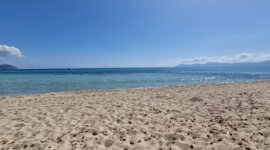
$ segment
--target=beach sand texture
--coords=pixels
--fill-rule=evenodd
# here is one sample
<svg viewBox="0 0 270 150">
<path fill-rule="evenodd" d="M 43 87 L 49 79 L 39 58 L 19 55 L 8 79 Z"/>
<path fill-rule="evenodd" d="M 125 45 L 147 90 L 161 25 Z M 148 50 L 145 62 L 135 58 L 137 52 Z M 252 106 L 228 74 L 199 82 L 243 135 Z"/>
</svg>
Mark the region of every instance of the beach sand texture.
<svg viewBox="0 0 270 150">
<path fill-rule="evenodd" d="M 155 150 L 180 149 L 184 150 L 193 149 L 214 149 L 218 150 L 237 149 L 244 149 L 248 150 L 255 149 L 270 150 L 270 81 L 262 82 L 200 85 L 143 89 L 68 92 L 52 93 L 24 96 L 4 97 L 0 97 L 0 150 L 11 149 L 63 149 L 67 150 L 76 149 L 89 149 L 142 150 Z"/>
</svg>

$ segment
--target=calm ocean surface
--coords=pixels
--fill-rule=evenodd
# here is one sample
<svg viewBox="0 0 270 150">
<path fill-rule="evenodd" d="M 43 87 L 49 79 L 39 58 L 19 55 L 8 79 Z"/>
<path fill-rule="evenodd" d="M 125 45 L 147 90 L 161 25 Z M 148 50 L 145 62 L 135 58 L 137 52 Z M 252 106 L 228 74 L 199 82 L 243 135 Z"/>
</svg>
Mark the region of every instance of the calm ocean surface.
<svg viewBox="0 0 270 150">
<path fill-rule="evenodd" d="M 242 82 L 264 80 L 270 80 L 270 66 L 263 66 L 261 67 L 200 67 L 156 68 L 130 68 L 84 69 L 36 69 L 4 71 L 5 70 L 0 71 L 0 95 L 10 95 L 31 94 L 51 92 L 85 90 L 108 89 L 138 88 L 145 87 L 155 87 L 175 85 L 201 84 L 206 83 Z"/>
</svg>

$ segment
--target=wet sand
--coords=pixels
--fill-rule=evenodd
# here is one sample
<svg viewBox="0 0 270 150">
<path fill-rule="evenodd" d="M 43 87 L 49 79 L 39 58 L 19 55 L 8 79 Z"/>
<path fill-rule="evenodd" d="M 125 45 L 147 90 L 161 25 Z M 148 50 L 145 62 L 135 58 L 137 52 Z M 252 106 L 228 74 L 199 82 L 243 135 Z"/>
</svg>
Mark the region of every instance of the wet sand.
<svg viewBox="0 0 270 150">
<path fill-rule="evenodd" d="M 76 149 L 90 149 L 141 150 L 155 150 L 180 149 L 184 150 L 193 149 L 214 149 L 218 150 L 237 149 L 251 150 L 255 149 L 270 150 L 270 81 L 263 82 L 199 85 L 143 89 L 92 91 L 66 92 L 41 94 L 36 95 L 5 97 L 0 97 L 0 149 L 63 149 L 67 150 Z"/>
</svg>

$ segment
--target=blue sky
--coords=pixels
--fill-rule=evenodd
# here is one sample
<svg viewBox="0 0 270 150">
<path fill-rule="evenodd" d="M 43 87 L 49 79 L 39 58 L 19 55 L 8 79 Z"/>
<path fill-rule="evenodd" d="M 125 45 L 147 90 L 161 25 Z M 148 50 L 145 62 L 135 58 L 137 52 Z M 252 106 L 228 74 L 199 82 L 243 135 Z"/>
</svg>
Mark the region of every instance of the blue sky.
<svg viewBox="0 0 270 150">
<path fill-rule="evenodd" d="M 270 0 L 42 0 L 0 0 L 0 45 L 17 48 L 25 57 L 3 56 L 0 59 L 1 63 L 11 63 L 22 68 L 52 68 L 75 67 L 141 67 L 174 66 L 180 63 L 181 59 L 190 59 L 200 57 L 213 57 L 234 56 L 240 53 L 270 53 Z"/>
</svg>

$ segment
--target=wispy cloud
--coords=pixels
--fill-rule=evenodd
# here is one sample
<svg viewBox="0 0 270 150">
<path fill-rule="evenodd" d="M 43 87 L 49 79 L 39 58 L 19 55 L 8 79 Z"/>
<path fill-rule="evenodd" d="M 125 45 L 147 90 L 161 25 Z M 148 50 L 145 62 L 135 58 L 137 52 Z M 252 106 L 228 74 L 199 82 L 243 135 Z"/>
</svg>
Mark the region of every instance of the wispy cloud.
<svg viewBox="0 0 270 150">
<path fill-rule="evenodd" d="M 216 63 L 237 63 L 254 62 L 261 62 L 270 60 L 270 53 L 241 53 L 239 54 L 238 54 L 230 56 L 210 57 L 199 57 L 188 59 L 181 59 L 180 61 L 180 65 L 188 65 L 199 64 Z"/>
<path fill-rule="evenodd" d="M 15 47 L 4 45 L 0 45 L 0 57 L 4 57 L 13 56 L 18 58 L 23 57 L 24 57 L 22 53 L 22 51 Z"/>
</svg>

